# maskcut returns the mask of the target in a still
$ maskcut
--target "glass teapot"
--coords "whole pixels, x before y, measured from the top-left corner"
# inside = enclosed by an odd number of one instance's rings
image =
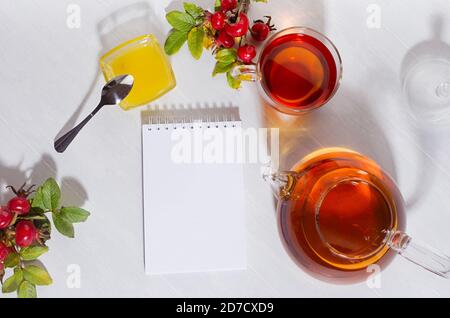
[[[296,263],[317,278],[337,282],[351,282],[369,276],[368,266],[376,264],[383,268],[390,262],[397,253],[416,264],[440,276],[450,279],[450,258],[414,240],[404,232],[405,224],[404,201],[392,178],[373,161],[356,152],[341,148],[329,148],[316,151],[306,157],[287,172],[276,172],[268,171],[264,173],[264,179],[271,183],[278,198],[277,216],[280,234],[286,249]]]

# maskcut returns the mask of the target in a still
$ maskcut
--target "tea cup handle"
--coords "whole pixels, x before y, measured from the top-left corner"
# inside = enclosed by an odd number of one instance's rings
[[[231,71],[231,76],[235,79],[243,81],[255,82],[259,80],[259,78],[258,74],[257,67],[256,65],[236,65]]]
[[[440,276],[445,278],[450,279],[450,257],[432,248],[421,242],[414,240],[409,236],[407,234],[400,231],[396,231],[390,235],[388,242],[388,246],[395,251],[408,260],[423,268]]]

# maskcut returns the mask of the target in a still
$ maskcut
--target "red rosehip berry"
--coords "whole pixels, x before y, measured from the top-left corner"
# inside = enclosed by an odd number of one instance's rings
[[[216,45],[218,46],[222,46],[226,48],[230,48],[234,46],[235,42],[234,38],[225,32],[223,31],[221,32],[220,32],[216,40]]]
[[[4,265],[1,261],[0,264],[0,274],[4,272]]]
[[[225,12],[233,10],[236,8],[237,8],[237,0],[221,0],[221,9]]]
[[[32,222],[30,221],[20,221],[16,226],[16,232],[15,236],[16,244],[21,247],[26,247],[30,246],[37,237],[38,236],[38,232],[36,228]]]
[[[8,227],[11,223],[14,217],[14,213],[9,211],[7,208],[8,207],[0,207],[0,229],[4,229]]]
[[[2,262],[6,259],[10,252],[10,249],[2,242],[0,242],[0,262]]]
[[[251,31],[252,37],[257,41],[265,41],[267,38],[270,32],[271,31],[270,26],[265,23],[261,22],[257,22],[252,26]]]
[[[245,35],[248,31],[249,27],[249,20],[246,14],[241,12],[239,15],[238,20],[233,24],[226,24],[225,29],[225,30],[230,36],[235,37],[241,37]]]
[[[27,214],[30,210],[31,206],[27,198],[18,196],[13,198],[8,202],[8,203],[7,207],[9,211],[17,213],[18,215],[22,215]]]
[[[250,64],[256,56],[256,50],[255,46],[251,45],[244,45],[239,48],[237,53],[240,60],[246,64]]]
[[[216,30],[222,30],[224,27],[226,23],[226,15],[222,12],[217,12],[212,15],[211,22],[212,27]]]

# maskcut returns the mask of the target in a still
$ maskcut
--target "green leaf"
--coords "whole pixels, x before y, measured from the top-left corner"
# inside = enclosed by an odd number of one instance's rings
[[[212,75],[214,76],[221,73],[226,73],[232,69],[233,65],[233,63],[225,63],[217,62],[213,71],[213,73]]]
[[[37,296],[36,289],[35,285],[27,281],[23,281],[20,285],[18,291],[18,297],[21,298],[36,298]]]
[[[47,209],[44,204],[43,194],[42,192],[42,188],[39,188],[36,192],[36,193],[32,200],[31,204],[32,208],[36,208],[44,211],[47,210]]]
[[[61,216],[60,214],[54,213],[53,216],[53,222],[55,226],[55,227],[61,234],[70,238],[74,238],[74,228],[72,224]]]
[[[27,247],[20,250],[20,255],[23,260],[28,261],[34,260],[36,259],[43,254],[49,251],[47,246],[29,246],[31,247]]]
[[[217,53],[215,57],[217,61],[222,63],[229,64],[234,63],[237,59],[237,50],[233,48],[229,49],[222,49],[219,51]]]
[[[20,264],[20,257],[18,253],[10,253],[7,257],[4,262],[5,267],[7,268],[11,268],[15,267]]]
[[[221,0],[215,0],[215,6],[214,4],[215,10],[216,12],[221,10]]]
[[[241,86],[241,80],[238,79],[233,77],[230,70],[229,72],[228,70],[227,75],[227,81],[230,87],[234,89],[239,89]]]
[[[59,206],[60,201],[61,197],[61,193],[60,188],[56,181],[52,178],[48,178],[44,183],[42,187],[42,189],[44,204],[48,209],[53,210],[57,209]]]
[[[36,193],[32,201],[32,207],[40,209],[44,211],[58,209],[61,197],[61,192],[59,186],[53,178],[48,178],[42,186],[38,188]]]
[[[196,60],[200,59],[203,52],[203,42],[205,34],[203,27],[195,27],[189,32],[188,37],[188,46],[190,51],[192,55]]]
[[[184,32],[173,29],[170,33],[166,40],[164,47],[164,49],[167,55],[172,55],[176,53],[177,53],[187,40],[188,35],[187,32]]]
[[[46,270],[38,266],[34,265],[29,265],[23,269],[23,276],[25,280],[35,285],[49,285],[53,283],[52,279]]]
[[[189,14],[184,12],[176,11],[170,11],[166,16],[166,18],[170,25],[175,29],[184,32],[189,32],[194,26],[195,28],[196,23],[195,19]]]
[[[19,267],[14,270],[14,274],[5,281],[2,286],[2,292],[4,293],[8,293],[15,292],[19,287],[23,280],[23,273],[22,271]]]
[[[195,19],[199,18],[200,17],[204,14],[204,10],[195,4],[186,2],[185,1],[184,6],[185,11]]]
[[[75,207],[63,207],[60,212],[61,217],[65,219],[67,221],[71,223],[76,223],[85,222],[90,215],[91,214],[87,211],[81,208]]]

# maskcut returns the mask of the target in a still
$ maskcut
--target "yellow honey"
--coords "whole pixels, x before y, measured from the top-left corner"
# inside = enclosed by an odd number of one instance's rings
[[[176,81],[170,64],[163,50],[156,39],[153,35],[145,35],[131,40],[120,45],[101,57],[100,62],[101,68],[106,81],[108,81],[119,75],[129,74],[134,77],[134,85],[129,95],[122,101],[120,105],[125,111],[135,107],[147,104],[165,94],[171,90],[176,86]]]

